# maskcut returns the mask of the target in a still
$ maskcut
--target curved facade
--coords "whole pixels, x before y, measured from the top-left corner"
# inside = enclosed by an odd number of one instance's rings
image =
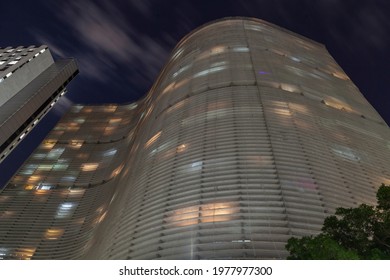
[[[382,183],[389,183],[390,136],[388,127],[332,58],[322,45],[266,22],[254,19],[231,18],[205,25],[188,35],[177,45],[169,61],[146,97],[132,105],[76,106],[62,120],[1,193],[0,220],[0,258],[21,258],[22,251],[28,249],[29,258],[145,259],[259,259],[286,258],[284,246],[290,237],[319,233],[324,218],[338,207],[353,207],[361,203],[374,204],[377,187]]]

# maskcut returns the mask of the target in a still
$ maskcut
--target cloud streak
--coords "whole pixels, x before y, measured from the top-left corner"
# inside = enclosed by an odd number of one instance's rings
[[[100,1],[99,5],[91,1],[71,1],[66,3],[58,4],[53,9],[62,23],[75,40],[69,44],[66,51],[53,44],[48,44],[52,51],[61,56],[69,55],[77,58],[81,75],[99,82],[109,83],[114,75],[118,78],[118,68],[127,70],[119,74],[124,76],[123,80],[132,83],[142,83],[142,87],[146,88],[150,87],[152,82],[165,61],[170,51],[169,43],[158,40],[143,33],[133,25],[130,18],[122,12],[117,2],[109,1]],[[146,1],[131,1],[127,4],[133,10],[142,15],[147,22],[147,15],[151,13],[150,9],[152,2]],[[51,42],[53,38],[41,34],[35,38],[44,43]],[[137,64],[137,70],[133,66]]]

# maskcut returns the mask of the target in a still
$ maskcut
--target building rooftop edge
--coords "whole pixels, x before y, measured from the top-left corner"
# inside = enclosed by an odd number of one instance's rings
[[[261,23],[280,30],[289,34],[308,41],[314,44],[326,49],[326,46],[323,44],[314,40],[299,34],[285,28],[264,20],[252,17],[238,16],[232,16],[230,17],[225,17],[207,22],[201,25],[194,29],[182,38],[176,45],[174,49],[174,50],[181,46],[183,42],[194,34],[200,31],[200,30],[213,24],[219,23],[224,21],[233,20],[251,21],[255,22],[259,22]]]

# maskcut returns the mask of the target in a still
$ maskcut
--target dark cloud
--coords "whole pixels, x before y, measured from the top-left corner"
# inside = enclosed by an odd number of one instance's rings
[[[115,1],[102,1],[97,4],[91,1],[72,1],[54,5],[51,9],[56,12],[59,19],[66,28],[65,28],[74,39],[73,45],[67,52],[55,44],[49,43],[55,40],[48,34],[35,34],[37,40],[48,43],[53,52],[64,57],[66,53],[71,52],[78,60],[80,71],[82,75],[91,79],[95,79],[99,82],[108,83],[112,80],[105,77],[117,74],[112,71],[106,71],[127,66],[130,73],[131,71],[131,65],[137,65],[137,69],[142,69],[142,75],[130,75],[133,76],[142,76],[142,83],[148,84],[154,79],[166,58],[169,52],[166,44],[143,33],[134,26],[129,18],[119,8]],[[130,1],[129,5],[143,14],[147,14],[152,3],[151,1]]]

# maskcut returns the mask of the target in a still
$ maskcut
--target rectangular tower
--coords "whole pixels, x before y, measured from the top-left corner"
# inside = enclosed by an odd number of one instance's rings
[[[69,82],[78,72],[78,68],[74,59],[62,59],[55,62],[47,46],[43,45],[38,47],[33,46],[25,47],[21,46],[14,48],[12,47],[0,48],[0,162],[4,160],[5,158],[13,149],[51,108],[66,91],[65,87]]]

